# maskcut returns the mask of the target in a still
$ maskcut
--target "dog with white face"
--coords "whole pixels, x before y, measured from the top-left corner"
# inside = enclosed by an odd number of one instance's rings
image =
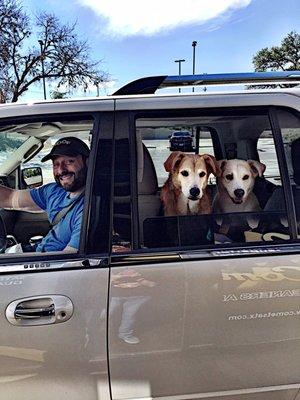
[[[171,216],[195,214],[210,214],[212,211],[212,203],[209,195],[206,190],[207,186],[208,178],[211,173],[217,175],[218,166],[214,157],[207,154],[202,155],[192,154],[188,154],[179,151],[172,152],[164,164],[165,170],[169,172],[169,176],[161,191],[161,199],[163,204],[165,216]]]
[[[220,173],[217,178],[217,193],[213,203],[213,208],[215,213],[246,212],[253,212],[262,210],[253,191],[256,176],[262,176],[266,168],[264,164],[254,160],[249,160],[233,159],[231,160],[220,160],[218,163]]]

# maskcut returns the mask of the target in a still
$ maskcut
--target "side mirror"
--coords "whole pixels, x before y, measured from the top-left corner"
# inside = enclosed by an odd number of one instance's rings
[[[39,167],[27,167],[29,168],[24,168],[22,171],[22,176],[23,180],[28,188],[32,188],[37,187],[42,185],[43,183],[42,169]]]
[[[168,135],[168,136],[169,140],[172,136],[172,134]]]

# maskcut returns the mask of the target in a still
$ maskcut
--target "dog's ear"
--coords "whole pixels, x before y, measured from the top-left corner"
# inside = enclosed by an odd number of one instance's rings
[[[184,157],[184,153],[179,151],[174,151],[176,152],[172,152],[164,163],[165,170],[168,172],[171,172],[174,168],[175,164],[179,161]]]
[[[266,165],[262,163],[255,160],[247,160],[247,161],[251,168],[251,170],[255,178],[258,176],[261,177],[263,174],[266,168]]]
[[[221,171],[217,161],[216,160],[214,156],[207,154],[202,155],[202,156],[204,159],[208,169],[208,175],[211,173],[216,176],[221,176]]]
[[[217,175],[215,176],[220,177],[221,177],[223,172],[224,172],[227,161],[226,159],[224,159],[216,161],[217,167]]]

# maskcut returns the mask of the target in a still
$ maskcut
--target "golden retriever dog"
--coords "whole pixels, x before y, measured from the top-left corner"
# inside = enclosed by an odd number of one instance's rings
[[[254,160],[230,159],[232,160],[221,160],[217,162],[219,167],[219,174],[217,180],[217,193],[213,203],[214,212],[219,213],[244,212],[253,212],[262,210],[253,191],[256,176],[262,176],[266,168],[264,164]]]
[[[217,176],[218,170],[218,166],[214,157],[208,154],[200,155],[188,154],[179,151],[172,152],[164,164],[165,170],[170,174],[161,191],[161,198],[163,205],[165,216],[171,216],[195,214],[210,214],[212,211],[212,203],[209,195],[206,189],[209,175],[212,173]]]

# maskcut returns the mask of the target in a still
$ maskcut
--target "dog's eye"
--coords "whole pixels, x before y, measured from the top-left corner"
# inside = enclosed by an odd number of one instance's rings
[[[184,170],[182,171],[181,172],[182,176],[187,177],[189,174],[189,172],[185,170]]]
[[[232,179],[233,181],[233,174],[227,174],[225,177],[226,179],[231,181]]]
[[[249,175],[244,175],[242,179],[244,180],[248,180],[249,179]]]
[[[199,173],[199,176],[200,178],[205,176],[207,174],[203,171]]]

